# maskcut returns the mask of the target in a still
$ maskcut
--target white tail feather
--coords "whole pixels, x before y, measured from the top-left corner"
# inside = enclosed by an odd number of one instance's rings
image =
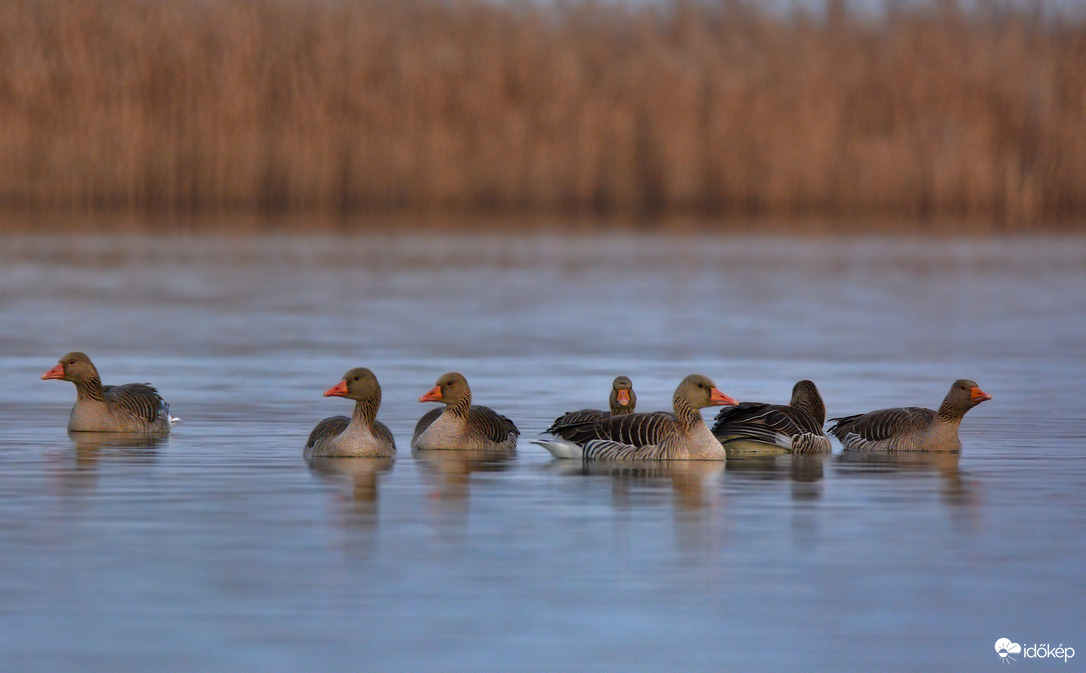
[[[583,451],[582,447],[568,440],[561,438],[539,438],[531,442],[545,448],[556,458],[565,459],[583,459]]]

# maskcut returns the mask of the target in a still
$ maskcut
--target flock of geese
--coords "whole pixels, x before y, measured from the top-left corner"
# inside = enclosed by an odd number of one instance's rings
[[[836,437],[847,451],[959,451],[958,427],[967,411],[992,397],[967,378],[954,382],[938,410],[919,407],[892,408],[833,419],[827,431],[825,405],[814,383],[805,379],[794,386],[789,405],[737,401],[720,391],[709,377],[693,373],[680,382],[673,395],[673,411],[635,412],[636,398],[630,378],[621,375],[614,380],[607,411],[586,408],[559,416],[535,442],[558,458],[597,461],[724,460],[729,453],[757,452],[830,453],[830,435]],[[40,378],[70,381],[76,386],[77,399],[69,417],[69,432],[129,432],[166,434],[176,420],[155,388],[147,384],[103,385],[95,367],[86,354],[72,351]],[[472,404],[471,389],[462,373],[445,373],[418,401],[444,404],[425,413],[414,427],[411,449],[515,452],[520,432],[512,421],[486,406]],[[389,457],[397,453],[392,431],[376,418],[381,401],[381,388],[373,372],[366,368],[351,369],[323,396],[355,400],[353,416],[333,416],[316,423],[303,449],[306,457]],[[723,406],[710,429],[702,419],[701,408]]]

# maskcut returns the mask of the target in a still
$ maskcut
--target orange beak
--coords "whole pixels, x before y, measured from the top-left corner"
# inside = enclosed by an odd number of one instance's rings
[[[443,400],[440,386],[435,386],[433,389],[421,396],[418,400],[418,402],[439,402]]]
[[[619,404],[625,406],[629,404],[630,397],[629,396],[629,391],[624,389],[617,390],[617,400]]]
[[[988,394],[983,391],[978,387],[973,387],[971,391],[971,401],[977,403],[992,399],[992,396]]]
[[[336,396],[345,397],[348,393],[347,384],[345,379],[323,393],[323,397]]]
[[[711,389],[710,401],[711,405],[718,406],[723,405],[734,406],[738,404],[738,402],[725,394],[715,387]]]
[[[64,373],[63,365],[59,363],[40,377],[42,380],[57,379],[63,379]]]

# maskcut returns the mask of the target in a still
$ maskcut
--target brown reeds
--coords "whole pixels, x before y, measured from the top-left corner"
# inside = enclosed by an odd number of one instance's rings
[[[964,11],[951,2],[858,15],[833,2],[824,12],[775,14],[741,2],[648,4],[506,4],[475,0],[7,0],[0,13],[0,206],[25,210],[170,212],[206,214],[258,212],[450,212],[980,218],[1028,224],[1086,216],[1086,20],[1081,16],[1053,17],[1013,6]]]

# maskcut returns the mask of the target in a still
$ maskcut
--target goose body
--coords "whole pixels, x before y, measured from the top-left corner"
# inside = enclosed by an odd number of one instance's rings
[[[824,403],[814,383],[808,380],[801,380],[794,385],[789,405],[777,405],[753,402],[745,402],[720,410],[711,431],[728,450],[745,452],[785,451],[795,453],[823,453],[831,451],[830,439],[823,430],[826,415]]]
[[[81,352],[71,352],[61,358],[57,365],[41,376],[43,380],[65,380],[73,383],[77,391],[77,400],[71,411],[67,428],[71,432],[119,432],[168,433],[172,423],[178,420],[169,415],[169,407],[154,387],[143,383],[131,383],[120,385],[103,385],[95,367],[87,355]]]
[[[374,374],[368,368],[356,368],[345,373],[341,381],[324,393],[325,397],[336,396],[356,400],[353,416],[335,416],[323,419],[311,431],[305,447],[305,457],[389,457],[397,454],[394,439],[390,429],[375,418],[381,402],[381,388]]]
[[[568,446],[568,442],[562,436],[564,431],[587,426],[605,418],[633,413],[636,405],[636,395],[633,390],[631,380],[625,376],[619,376],[614,379],[609,397],[609,411],[594,409],[584,409],[567,413],[557,418],[546,431],[552,438],[542,437],[532,442],[548,449],[555,457],[570,458],[580,457],[580,448]]]
[[[938,410],[919,407],[890,408],[830,420],[835,423],[829,428],[829,433],[838,438],[846,450],[867,451],[958,451],[961,447],[958,430],[965,413],[981,402],[991,399],[990,395],[982,391],[973,380],[962,379],[954,382]]]
[[[700,409],[709,406],[729,404],[733,405],[738,403],[720,391],[708,377],[693,374],[686,377],[678,386],[673,397],[674,412],[633,413],[596,418],[577,425],[566,425],[555,430],[554,439],[541,444],[558,458],[578,458],[591,461],[609,460],[622,461],[667,460],[724,460],[726,455],[723,447],[712,434],[702,419]]]
[[[433,389],[421,396],[419,402],[437,401],[446,404],[444,408],[433,409],[422,416],[416,425],[411,442],[412,449],[444,449],[478,451],[515,451],[520,432],[512,421],[485,406],[471,404],[471,392],[465,377],[457,372],[451,372],[439,378]]]

